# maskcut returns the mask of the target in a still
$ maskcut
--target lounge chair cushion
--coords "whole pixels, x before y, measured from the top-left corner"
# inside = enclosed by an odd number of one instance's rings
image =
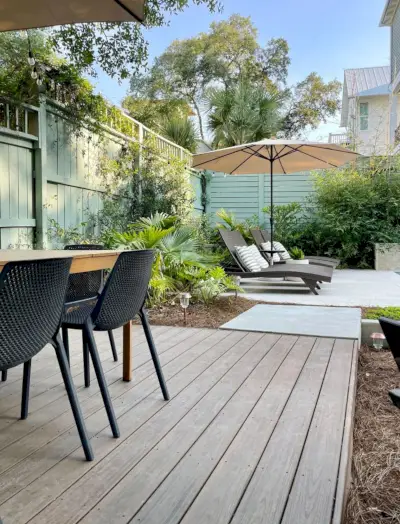
[[[260,254],[255,246],[235,246],[235,251],[238,258],[241,264],[247,271],[252,272],[257,272],[261,271],[260,261],[255,252],[253,248],[257,251],[258,255],[262,260],[263,264],[263,268],[268,267],[268,263]]]
[[[267,260],[261,255],[259,250],[256,245],[250,245],[249,247],[254,256],[255,259],[258,265],[260,266],[261,270],[269,267],[269,264]]]
[[[283,252],[278,254],[281,260],[290,260],[291,258],[290,254],[289,253],[283,245],[279,242],[274,241],[274,249],[278,251],[282,251]]]
[[[266,241],[268,242],[261,243],[261,248],[265,251],[271,251],[271,243],[270,241]],[[274,253],[272,256],[273,261],[276,262],[280,262],[280,257],[278,253]],[[270,256],[267,252],[267,256],[269,256],[270,258]]]

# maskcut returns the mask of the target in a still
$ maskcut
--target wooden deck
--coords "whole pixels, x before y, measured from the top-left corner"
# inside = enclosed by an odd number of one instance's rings
[[[340,523],[348,475],[357,351],[356,341],[201,329],[154,327],[154,333],[172,399],[167,403],[163,401],[141,329],[134,327],[134,380],[129,383],[121,381],[121,362],[113,363],[106,333],[96,335],[121,432],[121,439],[112,439],[95,378],[90,388],[83,388],[82,357],[79,337],[71,332],[71,367],[95,453],[95,462],[85,462],[53,351],[48,347],[33,361],[30,412],[27,421],[18,421],[21,384],[21,369],[10,370],[8,382],[0,384],[0,516],[4,524],[59,524],[64,523],[217,524],[317,524]],[[117,344],[121,347],[121,333],[116,333]]]

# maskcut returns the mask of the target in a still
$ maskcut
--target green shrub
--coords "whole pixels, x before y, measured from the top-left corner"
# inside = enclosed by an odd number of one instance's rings
[[[289,248],[296,245],[299,237],[302,224],[302,215],[303,209],[301,205],[295,201],[291,203],[277,206],[274,206],[274,239],[279,241]],[[262,209],[262,211],[269,216],[271,212],[271,206],[267,206]]]
[[[381,317],[386,317],[395,320],[400,320],[400,307],[388,306],[390,307],[374,308],[370,308],[364,311],[363,318],[368,319],[378,319]]]
[[[301,249],[297,247],[294,247],[289,250],[290,255],[293,260],[303,260],[305,257],[304,253]]]
[[[315,176],[315,192],[311,200],[314,210],[314,215],[300,238],[304,241],[308,238],[314,246],[306,245],[307,250],[316,251],[313,247],[321,248],[328,254],[336,255],[348,267],[372,268],[374,264],[374,244],[380,242],[385,243],[400,242],[400,174],[391,172],[388,166],[372,159],[370,164],[365,167],[350,166],[342,170],[337,169]]]

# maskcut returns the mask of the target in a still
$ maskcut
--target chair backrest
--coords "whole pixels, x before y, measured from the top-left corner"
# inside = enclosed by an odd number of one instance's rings
[[[66,297],[66,303],[70,304],[75,302],[84,301],[97,298],[100,291],[103,285],[103,270],[95,271],[72,274],[69,278],[68,287]],[[105,246],[94,244],[77,244],[75,245],[69,245],[65,246],[64,250],[103,250]]]
[[[154,250],[138,250],[136,251],[127,251],[120,254],[115,265],[108,278],[91,316],[95,329],[104,331],[120,327],[134,318],[143,306],[145,301],[151,276],[154,254]]]
[[[244,272],[246,271],[240,262],[238,258],[236,253],[235,246],[247,246],[248,244],[239,231],[232,231],[223,229],[219,229],[219,232],[224,242],[232,257],[236,263],[239,268]]]
[[[266,240],[265,240],[261,230],[259,229],[251,229],[250,231],[255,242],[258,248],[260,248],[262,243],[266,242]]]
[[[59,259],[42,260],[12,263],[6,265],[0,275],[0,369],[8,369],[29,360],[48,343],[59,329],[63,310],[69,274],[72,258],[57,258]]]
[[[400,371],[400,322],[390,319],[383,317],[379,318],[379,322],[395,361]]]
[[[271,236],[270,231],[266,230],[260,230],[261,232],[262,237],[264,238],[263,242],[267,242],[271,240]]]

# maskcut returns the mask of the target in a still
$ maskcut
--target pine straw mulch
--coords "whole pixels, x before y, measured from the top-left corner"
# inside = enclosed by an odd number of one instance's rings
[[[218,328],[225,323],[257,304],[264,303],[246,299],[239,296],[224,296],[219,298],[210,304],[197,304],[189,305],[187,312],[187,318],[186,327],[207,328]],[[149,316],[151,324],[155,325],[174,326],[185,326],[183,312],[178,299],[174,305],[169,304],[148,310]]]
[[[388,396],[388,391],[400,385],[399,371],[390,352],[386,351],[376,352],[365,346],[360,349],[355,417],[352,474],[352,484],[350,488],[345,524],[400,524],[400,410],[393,405]]]

